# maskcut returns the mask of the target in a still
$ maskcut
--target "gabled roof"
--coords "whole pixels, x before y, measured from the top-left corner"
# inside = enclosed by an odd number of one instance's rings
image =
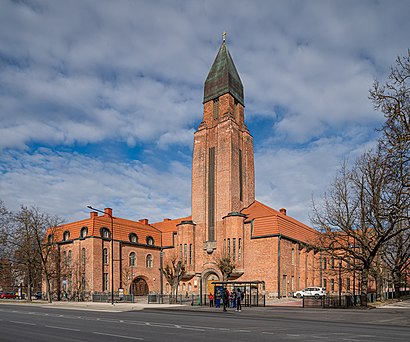
[[[244,105],[243,85],[227,47],[224,40],[219,50],[204,84],[204,103],[211,100],[215,99],[224,94],[229,93],[240,103]]]
[[[305,243],[314,243],[318,238],[319,232],[312,228],[283,213],[269,207],[257,201],[241,211],[247,215],[247,221],[253,221],[252,237],[262,237],[276,235],[281,235]]]

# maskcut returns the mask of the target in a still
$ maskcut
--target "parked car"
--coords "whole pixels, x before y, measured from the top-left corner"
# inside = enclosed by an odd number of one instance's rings
[[[3,292],[1,293],[0,294],[0,299],[15,299],[16,297],[14,293],[12,292]]]
[[[42,292],[37,292],[35,295],[35,296],[37,300],[41,300],[42,298]]]
[[[306,296],[314,296],[315,298],[319,298],[326,295],[326,292],[324,288],[316,287],[311,287],[298,291],[296,291],[293,295],[293,297],[300,298],[302,298]]]

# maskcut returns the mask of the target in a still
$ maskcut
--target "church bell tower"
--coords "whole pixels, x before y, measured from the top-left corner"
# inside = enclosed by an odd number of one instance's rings
[[[203,120],[194,135],[194,141],[192,171],[192,219],[196,225],[197,238],[204,243],[209,254],[216,249],[224,235],[224,227],[223,218],[230,214],[238,213],[254,202],[255,193],[253,140],[244,122],[244,95],[242,83],[226,44],[226,34],[224,33],[222,43],[204,84],[204,109]]]

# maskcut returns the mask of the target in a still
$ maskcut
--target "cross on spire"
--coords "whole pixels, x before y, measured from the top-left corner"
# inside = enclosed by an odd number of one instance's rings
[[[226,41],[226,37],[227,33],[225,32],[224,31],[222,35],[223,41],[224,44]]]

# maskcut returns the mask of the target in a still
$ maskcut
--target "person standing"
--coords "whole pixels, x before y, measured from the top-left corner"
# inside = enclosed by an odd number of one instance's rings
[[[209,300],[209,304],[211,308],[212,307],[214,306],[214,295],[210,292],[208,296]]]
[[[222,293],[223,299],[222,297],[223,301],[223,311],[227,311],[227,307],[229,302],[229,294],[227,288],[224,288],[223,291],[223,295]]]
[[[236,292],[236,311],[241,312],[241,303],[243,296],[242,292],[239,287]]]

